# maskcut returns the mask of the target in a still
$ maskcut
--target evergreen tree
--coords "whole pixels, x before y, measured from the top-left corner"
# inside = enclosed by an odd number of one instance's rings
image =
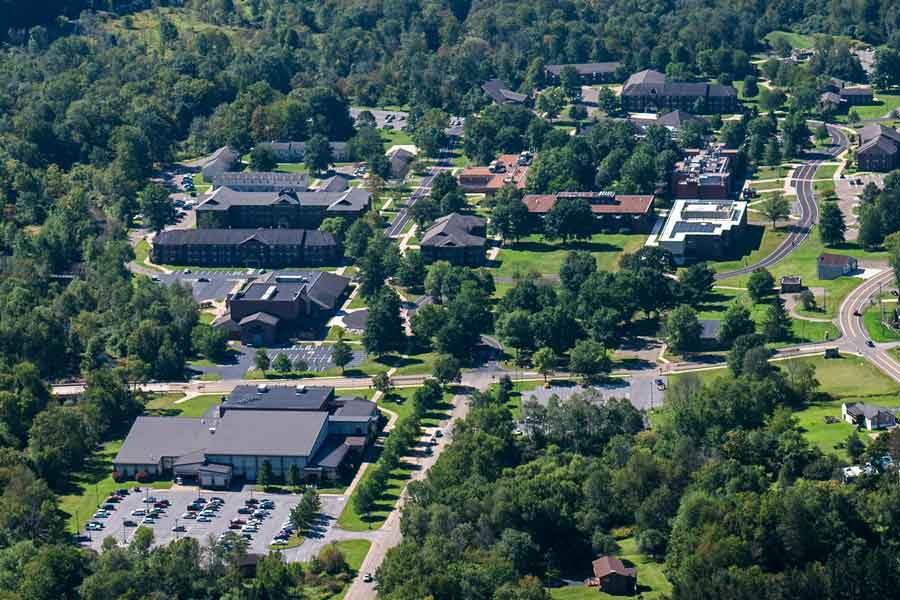
[[[766,311],[765,317],[762,324],[763,334],[769,342],[780,342],[789,340],[792,335],[792,322],[785,308],[784,302],[780,297],[776,296]]]
[[[819,225],[819,232],[820,240],[827,246],[834,246],[843,243],[845,239],[846,226],[843,214],[835,202],[825,202],[822,207]]]

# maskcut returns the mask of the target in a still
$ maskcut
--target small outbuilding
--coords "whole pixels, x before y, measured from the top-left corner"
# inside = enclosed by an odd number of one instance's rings
[[[598,584],[599,591],[613,595],[634,595],[637,591],[637,569],[633,567],[626,567],[621,560],[613,556],[602,556],[592,562],[594,577]]]
[[[830,280],[853,273],[858,267],[858,260],[852,256],[824,253],[817,258],[817,277],[821,280]]]
[[[791,293],[799,293],[803,291],[802,277],[796,275],[787,275],[780,278],[780,293],[784,294]]]

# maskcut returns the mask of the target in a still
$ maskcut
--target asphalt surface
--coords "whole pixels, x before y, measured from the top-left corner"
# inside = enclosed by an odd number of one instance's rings
[[[281,348],[265,348],[270,361],[274,361],[275,357],[280,354],[285,354],[293,364],[296,359],[301,358],[307,363],[308,371],[319,372],[325,371],[336,366],[331,358],[332,350],[332,345],[302,344],[297,345]],[[236,347],[237,352],[232,362],[209,366],[191,366],[190,369],[202,374],[213,373],[226,380],[243,378],[248,370],[255,368],[255,356],[257,349],[240,345]],[[353,358],[346,368],[359,367],[364,362],[365,352],[361,350],[353,350]]]
[[[424,177],[419,187],[415,189],[408,199],[407,206],[400,210],[391,222],[388,232],[388,236],[392,238],[397,238],[401,236],[404,229],[411,217],[408,210],[421,198],[427,196],[430,192],[431,185],[437,173],[436,168],[431,168],[428,175]]]
[[[840,308],[838,319],[838,327],[842,331],[841,348],[851,352],[855,352],[874,364],[886,374],[896,381],[900,382],[900,364],[885,351],[885,345],[872,343],[863,323],[862,315],[867,307],[872,303],[872,299],[885,287],[894,286],[894,275],[892,269],[887,269],[876,276],[866,280],[846,297]]]
[[[849,147],[849,141],[845,133],[837,127],[827,126],[833,142],[833,146],[825,152],[826,157],[809,161],[792,173],[792,182],[797,191],[798,203],[800,212],[799,221],[782,243],[770,254],[756,263],[742,268],[717,274],[716,279],[721,280],[751,273],[758,268],[767,268],[781,261],[806,239],[818,219],[818,207],[814,192],[813,178],[820,164],[826,160],[837,156]]]

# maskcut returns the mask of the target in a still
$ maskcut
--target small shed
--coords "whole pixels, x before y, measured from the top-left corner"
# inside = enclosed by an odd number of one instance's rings
[[[799,293],[803,291],[802,277],[796,275],[787,275],[780,278],[780,291],[782,294],[791,293]]]

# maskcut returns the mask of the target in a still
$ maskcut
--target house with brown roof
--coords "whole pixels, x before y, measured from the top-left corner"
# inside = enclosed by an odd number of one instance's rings
[[[826,253],[818,255],[817,264],[817,277],[821,280],[829,280],[850,274],[856,270],[858,266],[858,262],[856,258],[850,256]]]
[[[597,583],[599,591],[612,595],[634,595],[637,591],[637,569],[633,567],[626,567],[621,560],[613,556],[601,556],[592,562],[594,578]]]
[[[533,158],[530,152],[523,152],[519,154],[502,154],[488,166],[468,167],[462,170],[458,177],[458,182],[464,193],[480,193],[492,195],[507,185],[513,185],[518,189],[524,189],[529,168]]]
[[[431,262],[439,260],[444,260],[456,265],[477,266],[483,265],[485,260],[486,232],[486,222],[483,218],[452,213],[436,220],[434,224],[424,233],[420,245],[420,250],[426,261]]]
[[[600,230],[639,232],[648,231],[652,225],[654,195],[629,195],[602,191],[600,192],[562,192],[552,195],[529,194],[524,196],[522,201],[537,224],[548,214],[560,198],[581,198],[587,202]]]

